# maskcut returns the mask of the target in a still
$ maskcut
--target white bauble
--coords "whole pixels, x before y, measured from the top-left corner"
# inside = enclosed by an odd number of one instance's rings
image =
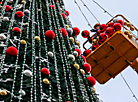
[[[24,70],[23,73],[24,74],[27,76],[32,76],[32,72],[29,70]]]
[[[73,60],[71,61],[75,61],[75,56],[71,54],[70,54],[67,56]]]
[[[71,35],[73,32],[72,28],[67,28],[67,30]]]
[[[25,91],[24,90],[21,90],[18,92],[22,94],[20,95],[26,95]]]
[[[9,18],[7,17],[3,17],[3,21],[9,21]]]
[[[23,11],[26,13],[30,13],[31,12],[27,9]]]
[[[48,55],[52,57],[53,57],[53,52],[48,52]]]
[[[75,51],[72,53],[76,56],[78,56],[78,52],[76,51]]]
[[[0,40],[5,40],[7,38],[4,34],[0,34]]]

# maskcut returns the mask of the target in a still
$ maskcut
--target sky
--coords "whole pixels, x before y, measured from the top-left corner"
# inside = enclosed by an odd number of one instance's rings
[[[129,89],[123,80],[120,74],[113,79],[110,79],[106,84],[102,85],[97,82],[95,86],[94,86],[96,90],[96,93],[99,94],[98,98],[104,101],[102,102],[137,102],[133,96]],[[137,7],[138,1],[136,0],[96,0],[101,6],[111,14],[114,16],[118,14],[121,14],[125,16],[134,26],[138,28],[138,5]],[[66,10],[68,10],[70,14],[69,17],[72,23],[73,27],[77,27],[81,30],[79,31],[88,30],[92,29],[88,26],[88,24],[82,15],[77,6],[74,2],[74,0],[64,0]],[[138,99],[138,76],[137,74],[131,67],[127,67],[122,73],[126,80],[136,96]],[[111,18],[107,13],[103,13],[105,12],[92,1],[94,0],[83,0],[83,1],[87,6],[90,9],[100,22],[102,24],[108,22]],[[76,0],[77,2],[80,6],[83,12],[89,21],[92,26],[97,22],[90,13],[83,5],[81,1],[82,0]],[[84,50],[82,47],[83,42],[87,40],[83,38],[82,39],[81,34],[78,35],[77,40],[81,41],[81,47],[82,53]]]

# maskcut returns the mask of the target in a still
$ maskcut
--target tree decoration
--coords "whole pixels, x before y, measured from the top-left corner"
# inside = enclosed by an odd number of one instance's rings
[[[23,74],[30,77],[32,76],[32,72],[29,70],[25,70],[24,69]]]
[[[12,46],[8,47],[6,50],[6,54],[9,55],[13,56],[17,56],[18,52],[16,48]]]
[[[85,30],[83,30],[81,34],[83,38],[88,38],[90,34],[89,35],[89,31]]]
[[[83,62],[86,62],[86,59],[84,55],[82,55]]]
[[[28,23],[27,22],[23,25],[28,26]]]
[[[92,50],[85,50],[83,53],[83,54],[85,57],[92,52],[90,51]]]
[[[63,19],[65,19],[65,14],[63,12],[62,15]]]
[[[96,81],[94,77],[90,76],[89,75],[86,79],[88,80],[90,86],[93,87],[96,83]]]
[[[44,74],[50,75],[49,74],[49,70],[46,68],[42,68],[40,71]]]
[[[79,35],[80,31],[77,27],[73,27],[72,30],[73,28],[73,36],[75,36]]]
[[[74,38],[73,37],[69,37],[69,40],[72,42],[74,42]]]
[[[135,30],[134,26],[130,26],[130,30],[133,31]]]
[[[19,32],[20,34],[21,32],[20,28],[16,27],[15,27],[11,30],[17,33]]]
[[[79,64],[74,64],[73,66],[78,70],[80,68]]]
[[[5,40],[7,38],[4,34],[0,34],[0,40]]]
[[[121,23],[119,24],[124,25],[124,22],[123,21],[119,19],[118,21],[117,19],[117,23]]]
[[[14,1],[12,0],[8,0],[8,3],[12,3]]]
[[[26,13],[29,14],[31,12],[27,9],[23,11]]]
[[[24,90],[20,90],[19,93],[22,95],[26,95],[25,91]]]
[[[107,25],[105,24],[101,24],[100,26],[100,30],[101,32],[105,32],[107,27]]]
[[[80,42],[78,41],[76,41],[76,45],[80,46]]]
[[[62,34],[65,38],[67,35],[67,33],[65,29],[64,28],[60,28],[58,30],[61,34],[62,32]]]
[[[21,2],[22,4],[26,4],[26,1],[22,0]]]
[[[73,33],[73,29],[71,28],[67,28],[67,30],[71,35]]]
[[[5,11],[7,12],[11,10],[11,7],[8,5],[6,5],[6,7]]]
[[[66,9],[65,11],[67,15],[68,17],[69,15],[69,13]]]
[[[115,23],[114,26],[115,31],[117,31],[121,30],[122,26],[120,23]]]
[[[71,54],[69,54],[68,57],[73,61],[75,61],[75,56]]]
[[[109,37],[113,35],[114,33],[114,29],[112,27],[108,27],[106,31],[106,33],[108,36]]]
[[[9,18],[7,17],[3,17],[3,21],[9,21]]]
[[[99,42],[103,42],[107,39],[107,35],[105,33],[101,33],[99,36]]]
[[[85,73],[86,72],[82,69],[80,69],[80,72],[83,76]]]
[[[34,39],[38,41],[40,41],[40,37],[39,36],[35,36],[35,38]]]
[[[128,21],[127,23],[127,27],[130,27],[131,25]]]
[[[86,73],[89,73],[91,70],[91,65],[87,63],[84,63],[83,66],[84,70],[85,68]]]
[[[22,11],[18,11],[15,13],[18,18],[22,17],[23,16],[23,12]]]
[[[60,11],[62,11],[62,8],[60,8]]]
[[[48,79],[46,78],[44,78],[43,81],[43,83],[48,84],[50,83]]]
[[[123,33],[126,35],[130,34],[129,33],[129,31],[127,30]]]
[[[109,22],[107,25],[107,27],[111,27],[114,28],[113,25],[114,27],[114,23],[113,22]]]
[[[48,55],[52,57],[53,57],[53,52],[48,52]]]
[[[7,91],[5,90],[0,90],[0,95],[4,96],[7,95]]]
[[[26,41],[24,40],[20,40],[21,45],[22,44],[26,44]]]
[[[70,28],[69,27],[66,23],[65,26],[66,28]]]
[[[127,22],[124,21],[123,24],[124,22],[124,26],[127,26]]]
[[[96,89],[94,87],[92,88],[94,93],[96,93]]]
[[[81,53],[80,49],[74,49],[76,50],[73,50],[78,52],[78,55],[79,57]]]
[[[99,45],[96,43],[94,45],[93,43],[92,50],[92,51],[96,49]]]
[[[46,38],[53,39],[55,38],[55,33],[51,30],[47,30],[45,33]]]
[[[79,49],[79,46],[77,45],[75,45],[75,49]]]
[[[78,52],[77,51],[73,51],[73,54],[76,56],[78,56]]]
[[[54,5],[49,5],[49,9],[50,8],[54,9],[55,8]]]

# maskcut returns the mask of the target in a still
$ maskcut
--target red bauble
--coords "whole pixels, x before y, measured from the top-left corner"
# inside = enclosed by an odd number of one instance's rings
[[[83,30],[81,34],[83,38],[88,38],[89,36],[89,31],[85,30]]]
[[[98,37],[101,32],[99,29],[97,32]]]
[[[40,70],[43,74],[47,74],[48,75],[49,74],[49,70],[47,68],[43,68]]]
[[[65,11],[67,14],[67,16],[69,16],[69,12],[67,10]]]
[[[102,32],[106,31],[107,25],[105,24],[101,24],[100,27],[101,32]]]
[[[8,5],[6,5],[6,7],[5,11],[7,11],[11,10],[11,7]]]
[[[20,34],[21,32],[20,28],[16,27],[15,27],[11,30],[14,31],[17,33],[19,32]]]
[[[65,38],[67,35],[67,33],[65,29],[64,28],[60,28],[58,30],[61,34],[62,32],[62,34]]]
[[[90,86],[93,87],[96,83],[96,81],[94,77],[90,76],[86,78],[88,81]]]
[[[18,11],[14,14],[18,15],[16,16],[19,17],[19,18],[23,16],[23,12],[22,11]]]
[[[53,39],[55,38],[55,33],[51,30],[47,30],[45,33],[46,38]]]
[[[80,56],[81,52],[79,49],[77,49],[73,50],[78,52],[78,56]]]
[[[53,10],[55,8],[53,4],[52,7]]]
[[[65,19],[65,14],[63,12],[62,15],[63,19]]]
[[[79,35],[80,31],[77,27],[76,27],[71,28],[73,29],[73,35],[75,36]]]
[[[17,56],[18,52],[16,48],[12,46],[8,47],[6,50],[6,54],[9,55],[13,56]]]
[[[115,23],[114,26],[115,31],[117,31],[121,30],[122,26],[120,23]]]
[[[84,63],[83,66],[84,70],[85,68],[86,73],[89,73],[91,70],[91,65],[87,63]]]
[[[99,41],[102,42],[103,42],[107,39],[107,35],[104,33],[100,33],[99,37]]]
[[[83,62],[86,62],[86,59],[84,55],[82,55]]]
[[[117,20],[117,23],[121,23],[119,24],[124,25],[124,22],[121,20]]]
[[[108,36],[109,37],[113,35],[114,33],[114,29],[112,27],[108,27],[106,31],[106,33]]]
[[[53,7],[51,6],[53,5],[49,5],[49,8]]]
[[[114,25],[114,23],[112,22],[110,22],[106,25],[109,27],[113,27]]]
[[[90,51],[92,50],[85,50],[83,53],[83,54],[85,57],[92,52]]]
[[[92,48],[92,50],[94,50],[100,45],[94,44]]]

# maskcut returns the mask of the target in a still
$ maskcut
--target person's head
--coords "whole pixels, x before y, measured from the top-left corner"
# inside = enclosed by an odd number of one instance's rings
[[[94,29],[100,29],[100,25],[101,24],[97,23],[94,25]]]

